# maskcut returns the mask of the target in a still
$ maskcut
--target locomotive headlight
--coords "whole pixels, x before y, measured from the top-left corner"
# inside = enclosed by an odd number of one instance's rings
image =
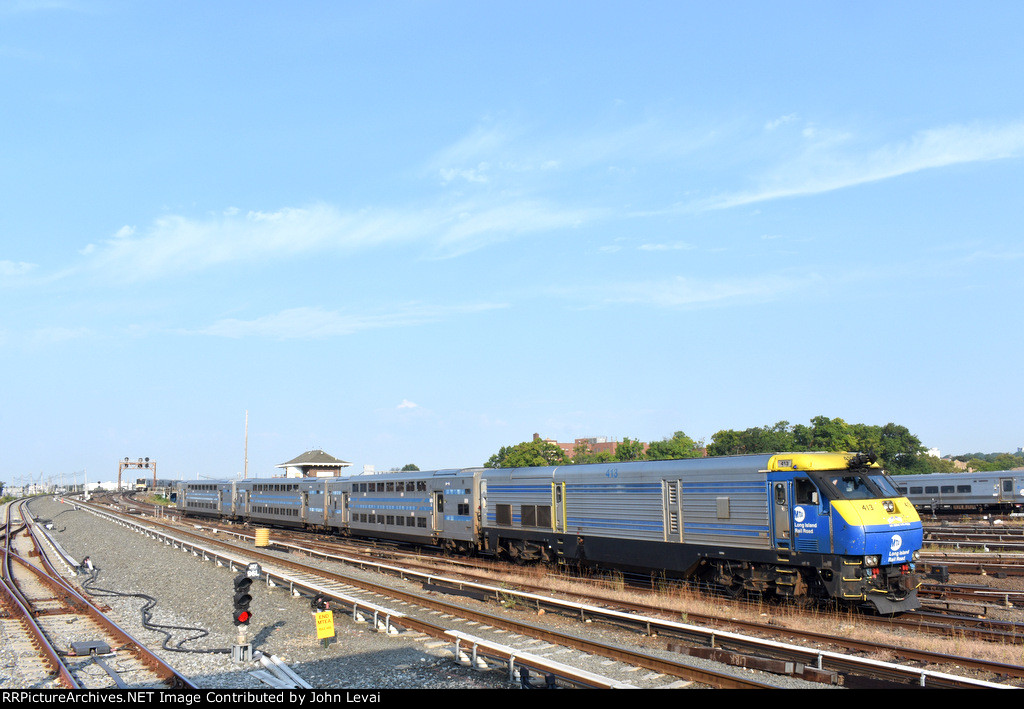
[[[877,555],[870,555],[864,557],[864,567],[875,567],[879,565],[880,557]]]
[[[889,500],[884,500],[882,504],[885,511],[889,513],[893,513],[895,509],[893,502]]]

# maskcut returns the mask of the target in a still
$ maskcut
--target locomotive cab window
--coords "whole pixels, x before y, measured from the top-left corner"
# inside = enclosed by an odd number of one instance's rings
[[[900,495],[894,483],[882,473],[851,472],[841,475],[829,475],[816,478],[817,482],[823,485],[823,490],[828,490],[828,496],[837,499],[853,500],[862,499],[871,499],[883,497],[899,497]]]
[[[807,505],[813,505],[818,504],[819,500],[818,490],[812,482],[807,478],[796,478],[794,481],[794,496],[796,504]]]

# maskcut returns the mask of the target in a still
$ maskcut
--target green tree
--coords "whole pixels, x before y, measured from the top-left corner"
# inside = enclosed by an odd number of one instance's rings
[[[1003,453],[995,456],[992,462],[992,470],[1008,470],[1021,465],[1019,458],[1009,454],[1010,453]]]
[[[703,456],[703,442],[697,442],[681,431],[676,431],[671,438],[665,438],[660,441],[653,442],[648,446],[647,455],[648,460],[658,460],[690,458]]]
[[[806,443],[806,450],[837,451],[852,451],[857,449],[857,441],[853,429],[841,418],[830,419],[825,416],[818,416],[811,419],[812,426],[809,430],[810,438]]]
[[[912,434],[906,427],[892,423],[888,423],[880,429],[880,441],[879,448],[874,451],[879,455],[880,463],[889,471],[913,471],[928,472],[928,461],[922,460],[925,449],[918,438]]]
[[[595,452],[590,450],[589,446],[585,443],[579,443],[574,446],[572,461],[573,464],[586,464],[611,462],[616,460],[615,456],[610,451],[604,450]]]
[[[707,450],[710,456],[763,453],[813,451],[875,452],[882,466],[894,473],[933,470],[938,464],[926,459],[921,441],[905,427],[892,423],[882,426],[863,424],[849,424],[842,419],[818,416],[811,419],[810,425],[798,424],[792,426],[785,420],[770,426],[749,428],[744,431],[724,430],[715,434]]]
[[[720,431],[713,435],[711,443],[707,446],[707,453],[712,456],[769,453],[799,450],[795,445],[793,429],[787,421],[781,421],[771,426],[749,428],[743,431],[727,430]]]
[[[709,456],[717,456],[738,455],[746,452],[741,436],[740,432],[733,430],[721,430],[712,435],[707,451]]]
[[[1001,453],[971,453],[953,456],[954,459],[965,463],[972,469],[986,471],[1006,470],[1024,467],[1024,453],[1018,452],[1013,454],[1000,452]]]
[[[624,462],[643,460],[645,456],[644,444],[638,440],[632,440],[627,437],[616,447],[615,454],[616,460]]]
[[[898,475],[900,474],[919,473],[952,473],[957,472],[952,460],[940,458],[926,454],[920,456],[913,470],[901,470],[893,468],[887,468],[888,472]]]
[[[532,441],[525,442],[512,446],[503,447],[485,463],[485,467],[495,468],[541,467],[556,465],[565,465],[571,462],[563,450],[557,445],[536,438]]]
[[[880,455],[882,448],[882,429],[877,426],[862,424],[851,424],[850,427],[856,441],[855,450],[859,452],[874,452]]]

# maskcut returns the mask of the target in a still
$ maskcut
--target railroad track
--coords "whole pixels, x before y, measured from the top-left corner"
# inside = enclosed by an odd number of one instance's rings
[[[932,550],[943,549],[962,550],[976,549],[982,552],[996,551],[1024,553],[1024,533],[1020,530],[1005,530],[980,532],[960,531],[943,529],[939,530],[932,529],[924,531],[924,545],[926,549]]]
[[[963,584],[924,584],[919,589],[919,596],[928,599],[966,601],[985,605],[1002,606],[1008,608],[1024,606],[1024,591],[997,589],[986,586]]]
[[[737,647],[747,642],[746,651],[767,654],[789,651],[791,661],[807,666],[820,665],[825,657],[830,664],[844,672],[902,682],[923,682],[926,675],[931,686],[977,686],[986,684],[966,677],[958,677],[915,667],[893,665],[806,648],[791,648],[778,642],[779,627],[774,628],[774,639],[767,641],[755,638],[740,638],[727,631],[694,627],[691,623],[684,624],[653,617],[641,617],[635,612],[604,609],[582,604],[570,604],[550,598],[498,588],[497,593],[516,597],[529,606],[537,605],[564,613],[580,614],[584,612],[590,617],[618,623],[642,624],[647,637],[677,634],[681,637],[700,636],[721,647],[724,638]],[[247,545],[232,545],[232,553],[247,558],[262,559],[267,566],[284,565],[286,570],[278,572],[281,582],[296,583],[296,574],[312,574],[316,579],[297,581],[309,593],[327,580],[359,586],[370,592],[385,594],[404,603],[426,606],[434,612],[455,616],[467,613],[463,607],[416,594],[402,595],[390,583],[366,585],[365,581],[354,581],[347,576],[333,576],[321,570],[312,570],[305,564],[291,565],[297,563],[272,555],[264,556]],[[974,665],[976,671],[988,672],[998,677],[1024,677],[1024,667],[981,664]],[[168,527],[167,534],[173,537],[193,537],[195,541],[182,541],[183,548],[209,541],[209,533],[187,533],[181,527]],[[470,588],[485,595],[496,593],[494,589],[482,589],[477,585],[455,582],[444,589],[438,584],[434,591],[459,594]],[[490,626],[510,622],[506,617],[480,613],[472,621]],[[932,656],[912,654],[916,663],[937,662],[948,664],[952,659],[947,655]],[[537,636],[538,630],[532,622],[505,631]],[[654,667],[655,660],[633,657],[629,661],[641,667]],[[446,627],[416,627],[422,633],[450,632]],[[599,651],[611,657],[621,652],[622,648],[605,647]],[[709,684],[735,679],[710,681],[706,678],[699,681]],[[901,653],[901,648],[887,647],[886,651]],[[347,592],[335,590],[337,597],[344,597]],[[207,547],[195,554],[211,554]],[[656,672],[666,672],[663,665],[657,665]],[[378,558],[373,563],[379,567],[384,566]],[[553,636],[543,641],[554,643]],[[567,637],[556,642],[571,642]],[[877,651],[882,647],[876,644],[872,650]],[[404,617],[399,623],[409,623]],[[912,656],[904,651],[903,656]]]
[[[1020,554],[992,553],[964,553],[930,552],[922,555],[922,564],[932,572],[942,566],[950,574],[956,574],[968,576],[987,576],[995,578],[1001,578],[1020,577],[1024,576],[1024,555]]]
[[[963,610],[964,602],[976,604],[980,608],[986,605],[1000,607],[1024,607],[1024,592],[1005,592],[985,587],[926,586],[922,595],[924,599],[934,601],[936,609],[947,611],[928,615],[912,613],[896,618],[880,617],[866,614],[858,618],[859,624],[874,626],[887,630],[899,627],[930,634],[957,637],[970,637],[1003,644],[1024,644],[1024,624],[1001,622],[965,615],[951,615],[949,607],[940,605],[940,601],[953,601]],[[486,560],[442,558],[406,552],[391,546],[340,540],[327,541],[289,530],[275,530],[275,540],[305,552],[315,551],[326,555],[339,554],[373,563],[387,560],[424,573],[446,573],[482,583],[492,582],[495,576],[506,579],[518,588],[537,593],[550,592],[573,576],[560,573],[547,574],[539,579],[525,575],[517,575],[505,565]],[[658,603],[661,589],[649,578],[628,584],[631,592],[650,595],[650,603],[631,605],[629,609],[645,613],[679,613]],[[628,583],[623,579],[605,580],[591,577],[574,581],[588,584],[588,588],[603,587],[610,591],[607,597],[594,596],[593,603],[603,603]],[[817,642],[827,642],[836,647],[847,646],[846,636],[817,634],[812,638]],[[778,635],[780,627],[764,623],[750,623],[744,626],[752,631]],[[688,612],[688,616],[705,623],[715,623],[719,619]],[[231,528],[219,527],[227,533],[244,539],[252,536]],[[755,604],[750,607],[759,613],[764,604]],[[793,630],[793,637],[800,640],[799,631]],[[945,656],[934,654],[933,662]],[[626,606],[617,597],[614,602]]]
[[[260,563],[264,580],[273,585],[286,585],[291,593],[311,596],[319,593],[326,595],[355,618],[368,622],[380,632],[393,632],[402,629],[435,637],[471,650],[475,662],[484,657],[499,660],[510,647],[508,638],[516,638],[515,663],[541,675],[557,675],[558,679],[574,686],[623,686],[630,683],[610,677],[614,668],[603,663],[610,661],[624,668],[617,671],[627,677],[636,667],[648,670],[647,685],[676,686],[689,683],[725,688],[771,688],[778,685],[740,672],[707,670],[689,663],[657,656],[639,649],[599,642],[549,628],[539,627],[532,612],[519,621],[502,613],[492,614],[446,600],[449,596],[403,590],[385,576],[376,582],[352,575],[333,572],[255,549],[250,544],[211,539],[208,533],[146,520],[145,526],[161,528],[185,550],[223,565],[244,566],[243,561]],[[578,653],[574,662],[554,662],[533,654],[530,648],[540,644],[568,648]]]
[[[74,589],[51,564],[41,546],[43,542],[31,522],[23,500],[7,506],[2,571],[5,631],[17,639],[16,647],[23,667],[38,667],[37,684],[74,689],[188,689],[194,686],[113,622],[96,606]]]

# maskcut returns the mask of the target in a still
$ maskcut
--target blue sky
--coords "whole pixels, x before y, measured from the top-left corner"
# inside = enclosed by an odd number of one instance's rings
[[[566,441],[590,435],[658,440],[678,430],[708,440],[716,431],[830,416],[868,424],[899,423],[943,453],[1015,450],[1023,444],[1022,304],[1024,149],[1024,5],[1016,2],[952,3],[443,2],[163,2],[0,0],[0,303],[0,478],[9,482],[86,472],[91,480],[116,479],[118,459],[152,457],[167,477],[230,476],[243,469],[246,411],[250,475],[267,473],[304,450],[321,448],[361,468],[478,466],[499,448],[540,435]]]

